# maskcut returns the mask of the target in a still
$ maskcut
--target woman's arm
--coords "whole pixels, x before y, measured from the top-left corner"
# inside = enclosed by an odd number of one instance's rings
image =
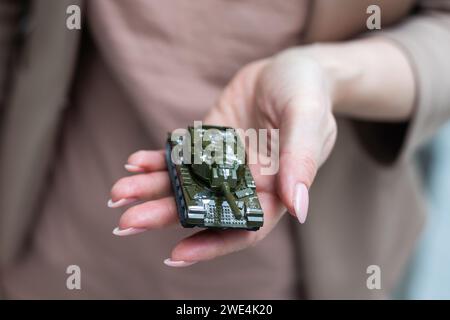
[[[333,109],[336,114],[365,119],[392,121],[401,121],[409,119],[413,111],[415,92],[415,84],[413,70],[404,52],[392,41],[378,37],[372,37],[368,39],[356,40],[338,44],[319,44],[306,48],[324,67],[329,75],[332,88]],[[306,49],[298,49],[299,52]]]
[[[197,261],[203,261],[244,249],[260,241],[272,230],[286,210],[298,219],[301,223],[305,222],[308,206],[308,191],[313,182],[318,169],[328,157],[334,145],[337,132],[335,114],[345,115],[351,118],[369,120],[378,125],[368,127],[377,143],[385,146],[395,137],[387,135],[382,124],[388,122],[396,126],[410,122],[406,143],[411,150],[428,133],[450,118],[450,18],[448,14],[440,14],[438,18],[424,13],[393,29],[366,39],[360,39],[343,43],[321,44],[290,49],[273,57],[251,63],[241,69],[224,90],[217,104],[206,117],[206,122],[240,128],[280,128],[279,171],[274,175],[263,175],[257,165],[252,168],[265,217],[264,225],[258,232],[232,231],[201,231],[181,241],[173,250],[167,264],[173,266],[187,266]],[[167,175],[163,170],[165,165],[161,152],[143,151],[133,154],[128,161],[128,170],[139,174],[119,180],[112,189],[110,206],[118,207],[136,200],[146,201],[127,209],[122,216],[115,234],[123,236],[156,228],[162,228],[177,223],[176,206],[170,191]]]

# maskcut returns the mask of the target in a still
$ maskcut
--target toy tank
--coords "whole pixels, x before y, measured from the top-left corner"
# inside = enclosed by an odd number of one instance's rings
[[[177,206],[180,221],[183,227],[191,227],[195,226],[209,228],[258,230],[263,224],[263,213],[256,192],[255,183],[244,157],[245,153],[244,148],[234,128],[211,126],[203,126],[201,127],[189,127],[185,135],[172,139],[170,133],[166,146],[166,158],[170,178]],[[175,148],[191,151],[187,156],[183,154],[177,161],[173,161],[172,153]]]

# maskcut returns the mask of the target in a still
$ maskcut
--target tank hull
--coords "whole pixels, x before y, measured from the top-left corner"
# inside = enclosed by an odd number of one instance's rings
[[[194,227],[228,229],[244,229],[254,231],[258,230],[263,224],[263,211],[260,205],[256,190],[255,183],[249,168],[245,164],[243,174],[239,178],[236,186],[231,192],[231,197],[234,201],[233,205],[237,205],[242,215],[234,214],[229,202],[232,201],[229,193],[227,196],[213,188],[206,182],[196,176],[189,164],[177,164],[172,161],[171,153],[175,143],[171,141],[169,136],[166,146],[166,158],[168,169],[173,191],[177,206],[180,223],[183,227],[190,228]]]

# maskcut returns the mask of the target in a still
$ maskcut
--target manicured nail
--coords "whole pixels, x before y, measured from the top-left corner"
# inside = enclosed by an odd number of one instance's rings
[[[124,198],[117,201],[115,202],[111,200],[113,199],[108,200],[107,206],[110,208],[118,208],[127,205],[131,204],[137,201],[139,199],[133,198]]]
[[[146,171],[142,168],[142,167],[134,165],[129,164],[125,164],[124,166],[127,171],[134,173],[138,173]]]
[[[190,266],[198,262],[199,261],[189,261],[191,262],[184,261],[178,260],[180,261],[175,261],[169,258],[168,258],[164,260],[164,264],[171,267],[185,267]]]
[[[309,195],[308,190],[305,184],[301,183],[299,183],[295,186],[294,197],[294,207],[295,213],[300,223],[302,224],[305,222],[307,215],[309,203]]]
[[[141,233],[147,231],[147,229],[141,228],[133,228],[133,227],[125,229],[121,229],[118,227],[117,227],[113,230],[113,234],[117,236],[127,236]]]

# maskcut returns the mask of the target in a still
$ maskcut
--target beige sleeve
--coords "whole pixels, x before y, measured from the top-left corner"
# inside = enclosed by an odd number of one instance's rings
[[[420,2],[417,13],[413,15],[398,25],[380,32],[378,36],[383,36],[397,44],[405,53],[409,60],[414,71],[416,84],[415,111],[410,121],[406,123],[379,123],[363,121],[354,121],[358,136],[367,150],[374,158],[383,163],[391,163],[399,159],[410,156],[423,143],[435,133],[437,129],[450,119],[450,0],[425,0]]]
[[[0,111],[4,103],[4,100],[7,87],[8,72],[10,69],[13,48],[19,31],[19,18],[22,5],[22,1],[16,0],[2,0],[0,3]]]

